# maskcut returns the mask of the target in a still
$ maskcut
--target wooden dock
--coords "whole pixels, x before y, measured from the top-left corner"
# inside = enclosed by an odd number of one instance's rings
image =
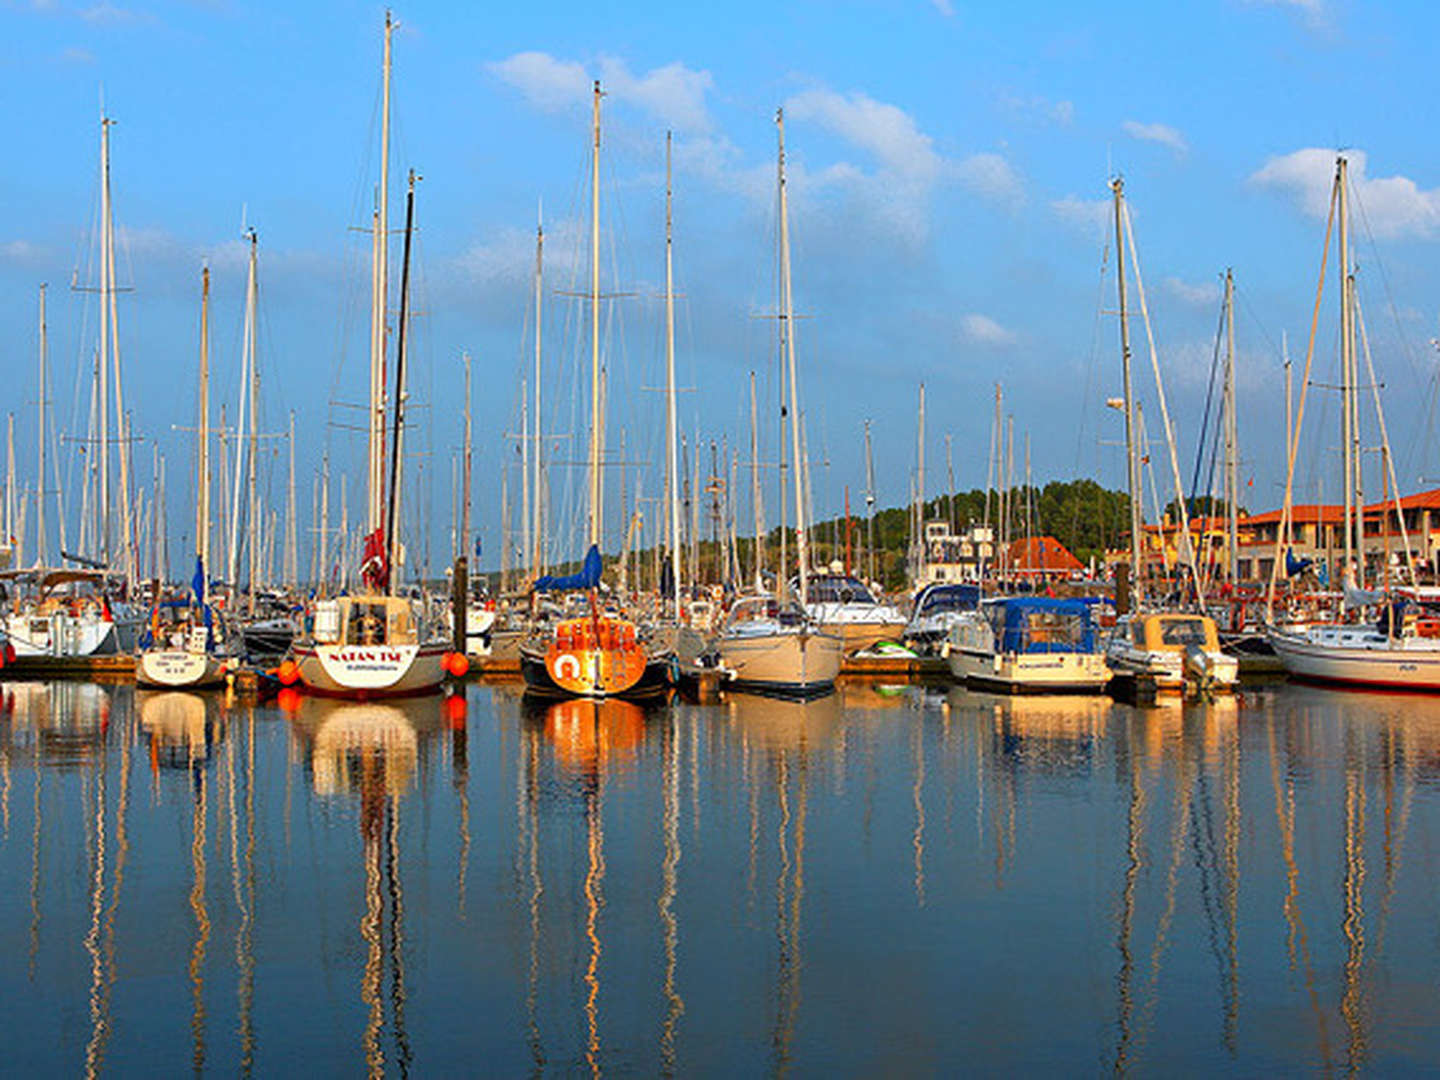
[[[135,657],[129,653],[103,656],[85,657],[20,657],[0,668],[0,681],[11,680],[70,679],[103,682],[123,682],[133,680],[136,663]]]
[[[847,656],[842,662],[840,675],[873,678],[893,678],[911,680],[924,683],[948,682],[951,678],[948,662],[943,657],[913,657],[897,656],[875,657]]]

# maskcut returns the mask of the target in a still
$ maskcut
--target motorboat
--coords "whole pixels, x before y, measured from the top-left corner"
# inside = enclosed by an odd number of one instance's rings
[[[996,598],[985,602],[978,611],[952,624],[947,641],[949,666],[954,677],[967,685],[1013,693],[1102,692],[1111,675],[1092,617],[1091,605],[1082,600],[1032,596]]]
[[[1130,614],[1119,619],[1106,647],[1107,662],[1115,676],[1140,677],[1152,680],[1158,692],[1177,693],[1188,690],[1211,691],[1233,690],[1238,680],[1238,660],[1221,650],[1215,621],[1207,615],[1187,612],[1150,612]]]

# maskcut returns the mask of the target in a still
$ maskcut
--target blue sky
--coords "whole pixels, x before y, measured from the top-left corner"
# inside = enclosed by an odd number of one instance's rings
[[[725,7],[417,4],[395,9],[395,222],[405,167],[420,171],[415,381],[436,563],[449,555],[451,459],[460,440],[460,351],[476,357],[477,511],[489,564],[498,556],[499,469],[515,459],[520,377],[527,364],[534,217],[544,202],[549,288],[565,290],[581,252],[590,78],[606,85],[605,288],[635,294],[616,303],[608,334],[614,454],[624,427],[630,486],[660,493],[662,327],[664,131],[675,131],[676,245],[684,428],[748,445],[748,371],[759,373],[766,460],[773,460],[777,385],[770,311],[774,292],[774,108],[787,108],[799,353],[817,516],[837,512],[846,483],[860,506],[863,420],[872,419],[881,505],[904,501],[914,467],[916,387],[927,382],[927,492],[944,491],[944,436],[952,435],[957,487],[984,485],[993,382],[1002,380],[1018,436],[1030,432],[1036,481],[1087,475],[1121,486],[1118,415],[1100,407],[1120,382],[1112,278],[1100,290],[1108,175],[1125,175],[1159,352],[1189,481],[1213,344],[1222,271],[1233,265],[1239,291],[1242,477],[1254,479],[1254,506],[1278,505],[1284,447],[1280,333],[1303,359],[1334,147],[1351,152],[1362,298],[1404,487],[1438,480],[1427,432],[1438,332],[1434,243],[1440,232],[1440,153],[1425,124],[1438,19],[1426,3],[1373,5],[1326,0],[1222,0],[1188,4],[736,3]],[[122,345],[136,428],[170,460],[173,539],[188,529],[189,436],[172,428],[193,423],[199,264],[213,266],[216,403],[237,393],[244,221],[260,231],[263,417],[276,430],[297,410],[302,507],[322,451],[352,475],[351,506],[359,504],[360,448],[344,407],[363,388],[368,241],[351,229],[366,220],[373,182],[381,6],[46,1],[5,4],[0,66],[10,163],[0,181],[0,325],[23,468],[33,457],[35,287],[51,282],[52,387],[62,428],[77,414],[76,364],[95,348],[71,275],[85,279],[96,207],[99,98],[114,116],[114,185],[122,242]],[[575,302],[547,295],[545,400],[555,457],[574,458],[567,434],[583,432]],[[1299,475],[1303,488],[1334,487],[1335,403],[1317,391]],[[559,468],[552,481],[556,542],[573,542],[579,490]],[[1333,383],[1335,302],[1326,297],[1314,380]],[[1147,363],[1136,377],[1156,418]],[[779,516],[771,481],[767,520]]]

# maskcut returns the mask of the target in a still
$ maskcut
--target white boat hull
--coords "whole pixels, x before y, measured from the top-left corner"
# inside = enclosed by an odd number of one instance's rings
[[[9,616],[6,621],[6,636],[18,659],[33,658],[80,658],[115,655],[133,651],[138,637],[139,616],[117,610],[111,619],[85,613],[74,615],[64,612],[42,615],[19,613]]]
[[[959,648],[952,645],[949,656],[949,665],[953,676],[966,684],[1018,693],[1034,692],[1047,693],[1077,692],[1082,693],[1099,693],[1112,676],[1104,656],[1098,653],[997,653]]]
[[[443,642],[423,645],[363,645],[313,644],[294,647],[292,657],[298,668],[300,681],[309,693],[360,699],[421,694],[439,691],[445,675],[443,661],[447,648]]]
[[[209,654],[176,649],[153,649],[140,652],[136,668],[136,683],[143,688],[165,689],[194,688],[221,685],[228,670],[225,662]]]
[[[1339,644],[1315,640],[1312,636],[1276,631],[1270,635],[1271,643],[1288,673],[1299,678],[1329,683],[1430,692],[1440,692],[1440,649],[1429,643],[1420,647],[1406,647],[1408,643],[1378,642],[1368,646]]]
[[[831,688],[839,674],[845,649],[841,638],[829,633],[788,633],[723,638],[717,643],[722,665],[733,673],[732,684],[738,688],[750,688],[778,693],[807,694],[820,692]]]

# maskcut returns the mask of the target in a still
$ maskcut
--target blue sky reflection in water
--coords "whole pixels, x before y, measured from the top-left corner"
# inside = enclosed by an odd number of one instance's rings
[[[1100,699],[1028,700],[857,685],[809,706],[738,697],[721,706],[644,709],[621,703],[527,707],[509,688],[470,688],[467,722],[453,724],[440,700],[369,706],[305,701],[294,714],[181,694],[138,696],[128,688],[36,683],[4,685],[0,790],[0,997],[7,1072],[51,1072],[457,1073],[932,1073],[944,1071],[1411,1070],[1440,1058],[1435,917],[1440,702],[1278,686],[1233,702],[1139,711]]]

